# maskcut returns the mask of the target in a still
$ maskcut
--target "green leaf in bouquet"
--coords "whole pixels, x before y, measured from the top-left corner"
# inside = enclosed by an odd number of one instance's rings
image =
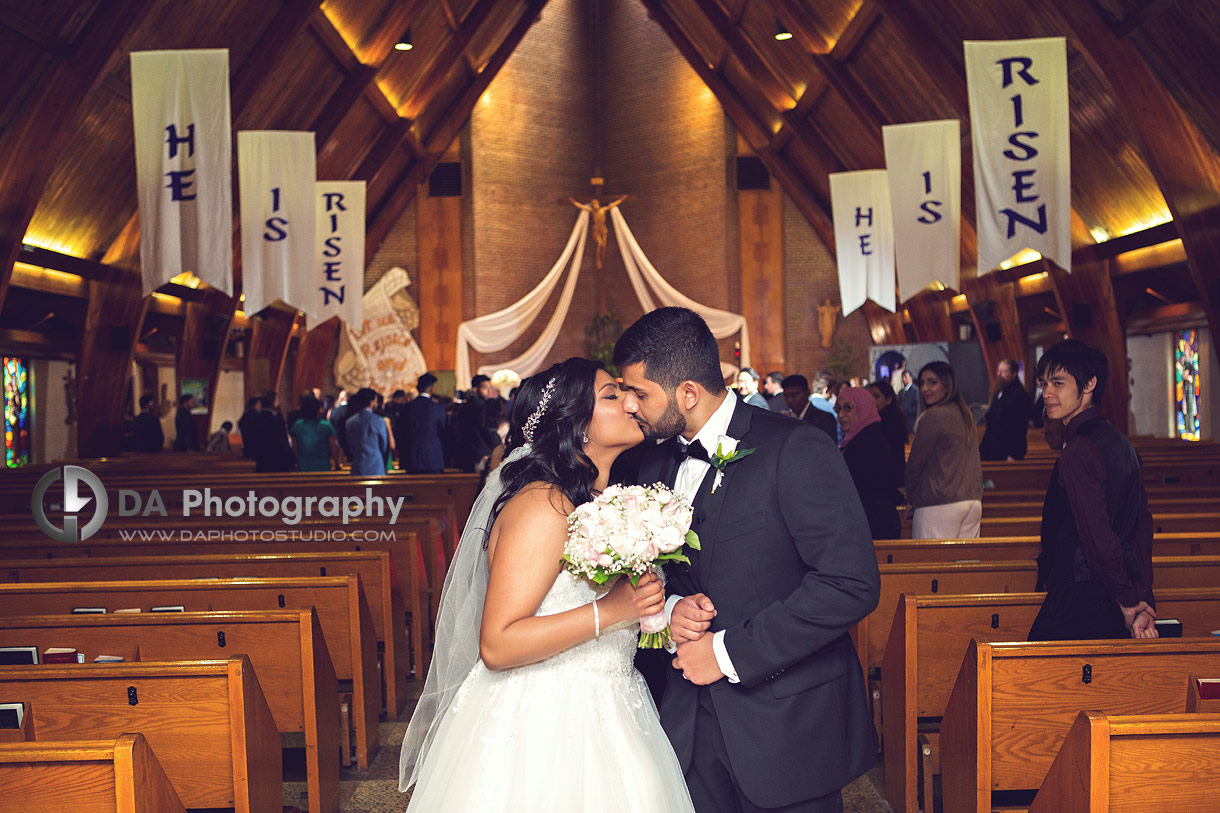
[[[701,550],[698,534],[692,530],[688,530],[685,535],[685,544],[694,550]]]

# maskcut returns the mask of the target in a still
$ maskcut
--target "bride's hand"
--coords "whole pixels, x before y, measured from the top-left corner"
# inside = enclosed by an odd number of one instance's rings
[[[650,572],[641,577],[637,586],[632,586],[630,579],[623,576],[599,603],[603,608],[603,613],[607,609],[611,609],[614,616],[614,622],[631,621],[659,613],[664,610],[665,600],[663,584],[657,576]]]

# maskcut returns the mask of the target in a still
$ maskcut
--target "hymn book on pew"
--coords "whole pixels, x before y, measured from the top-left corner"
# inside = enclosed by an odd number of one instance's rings
[[[79,654],[75,648],[63,647],[53,647],[44,650],[42,657],[42,663],[47,664],[83,663],[83,656]]]
[[[1196,685],[1198,693],[1200,699],[1209,700],[1220,700],[1220,678],[1196,678]]]
[[[71,610],[72,614],[107,614],[107,609],[103,607],[76,607]]]
[[[0,648],[0,665],[35,665],[39,664],[38,650],[37,646],[9,646]]]
[[[121,656],[111,655],[106,655],[102,654],[94,658],[93,663],[120,663],[125,661],[125,658]]]
[[[0,703],[0,729],[8,729],[17,730],[21,728],[24,716],[24,704],[19,702],[17,703]]]
[[[163,606],[155,606],[151,608],[151,612],[155,613],[162,612],[185,612],[185,605],[165,605]]]

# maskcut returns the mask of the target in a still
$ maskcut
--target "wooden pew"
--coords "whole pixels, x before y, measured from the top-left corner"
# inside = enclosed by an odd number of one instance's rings
[[[1081,711],[1071,726],[1031,806],[1030,813],[1058,813],[1062,811],[1088,811],[1092,813],[1118,813],[1126,811],[1172,810],[1176,813],[1210,813],[1217,809],[1216,778],[1220,773],[1220,715],[1180,714],[1113,716],[1094,711]]]
[[[1214,532],[1220,525],[1220,512],[1214,511],[1215,502],[1192,513],[1153,513],[1154,533],[1185,532],[1189,533]],[[983,517],[980,524],[980,537],[1032,536],[1040,533],[1041,515]]]
[[[878,564],[897,564],[927,562],[997,561],[1035,558],[1042,548],[1039,535],[966,539],[928,539],[874,540]],[[1158,556],[1220,555],[1220,532],[1163,533],[1155,535],[1153,553]]]
[[[1220,660],[1220,640],[1195,638],[1130,641],[1102,641],[1051,643],[970,643],[941,722],[942,784],[945,813],[991,811],[993,791],[1032,791],[1040,787],[1076,715],[1085,708],[1112,714],[1156,714],[1182,711],[1182,685],[1188,674],[1207,672]]]
[[[4,809],[10,813],[45,813],[56,810],[69,810],[81,813],[100,813],[117,810],[126,813],[185,813],[185,809],[143,734],[122,734],[115,740],[93,740],[35,743],[0,743],[0,785],[4,790]]]
[[[31,616],[5,617],[0,630],[0,646],[36,645],[42,651],[49,647],[74,647],[90,662],[99,654],[119,655],[129,662],[197,660],[244,655],[249,658],[279,733],[302,732],[305,738],[306,779],[311,813],[332,813],[339,809],[339,721],[337,680],[314,609],[253,612],[228,612]]]
[[[0,584],[0,617],[34,614],[51,615],[70,613],[74,607],[141,608],[146,613],[151,606],[182,605],[187,611],[295,609],[314,607],[339,681],[352,681],[358,769],[366,770],[379,749],[380,676],[376,667],[376,648],[371,617],[358,576],[329,576],[323,577],[72,582],[29,584]]]
[[[893,620],[881,670],[881,694],[887,799],[895,810],[917,810],[918,761],[923,751],[916,744],[922,730],[932,768],[923,772],[924,800],[930,798],[931,776],[939,759],[934,724],[944,713],[960,664],[972,640],[990,643],[1024,641],[1046,595],[1042,593],[1015,593],[984,595],[935,596],[901,595]],[[1181,620],[1185,636],[1205,636],[1220,628],[1220,587],[1185,589],[1166,589],[1157,591],[1158,616]]]
[[[126,732],[141,732],[153,749],[178,797],[186,807],[235,807],[239,813],[259,813],[282,808],[282,774],[279,736],[249,660],[245,658],[193,662],[0,667],[0,696],[31,703],[36,742],[115,738]]]
[[[984,562],[888,564],[879,565],[881,580],[881,593],[878,608],[857,626],[868,642],[868,668],[881,667],[899,597],[903,593],[918,595],[961,595],[979,593],[1029,593],[1035,590],[1037,578],[1036,562],[1027,560]],[[1205,588],[1220,584],[1220,557],[1204,556],[1163,557],[1153,556],[1154,592],[1169,588]]]
[[[125,580],[359,575],[369,606],[376,639],[384,648],[383,684],[386,688],[388,714],[396,720],[406,703],[408,656],[404,606],[390,554],[384,551],[337,551],[321,553],[171,555],[140,557],[104,557],[0,561],[0,582],[19,583]]]

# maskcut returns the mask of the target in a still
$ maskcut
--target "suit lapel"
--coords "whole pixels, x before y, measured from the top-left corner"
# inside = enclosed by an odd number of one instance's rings
[[[677,444],[677,438],[672,438],[658,445],[647,454],[639,469],[639,480],[641,485],[649,485],[659,482],[672,489],[676,480],[678,464],[674,448]]]
[[[717,471],[713,465],[706,474],[694,501],[693,506],[701,543],[701,548],[694,563],[699,583],[706,585],[709,576],[712,559],[716,550],[715,542],[722,512],[734,478],[735,470],[739,463],[730,463],[725,467],[720,486],[713,492]],[[739,441],[747,435],[750,427],[752,410],[747,404],[737,404],[726,435]],[[714,454],[715,448],[708,452]]]

